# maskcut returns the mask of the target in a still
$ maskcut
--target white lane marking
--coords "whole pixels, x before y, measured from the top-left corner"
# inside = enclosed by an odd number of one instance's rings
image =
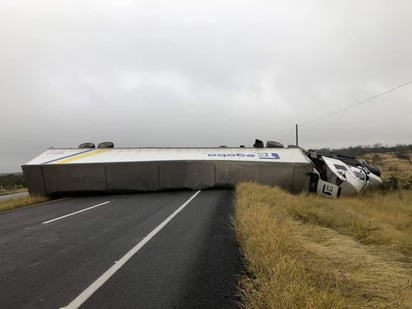
[[[194,194],[183,204],[169,216],[153,230],[148,234],[134,247],[128,252],[119,260],[114,262],[114,265],[112,266],[96,280],[79,295],[69,304],[64,307],[59,308],[62,309],[77,309],[112,276],[131,258],[147,243],[158,233],[180,212],[202,191],[200,190]]]
[[[48,224],[64,218],[75,215],[79,213],[81,213],[88,210],[102,206],[107,204],[111,202],[109,201],[107,201],[102,203],[83,209],[82,209],[78,211],[64,215],[64,216],[59,217],[46,221],[42,222],[42,224]]]

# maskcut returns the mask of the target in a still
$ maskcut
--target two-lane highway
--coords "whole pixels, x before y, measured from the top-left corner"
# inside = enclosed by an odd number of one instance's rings
[[[0,214],[0,308],[106,308],[235,308],[237,278],[241,270],[240,256],[229,221],[233,210],[232,191],[186,191],[69,198],[30,208],[17,210]]]

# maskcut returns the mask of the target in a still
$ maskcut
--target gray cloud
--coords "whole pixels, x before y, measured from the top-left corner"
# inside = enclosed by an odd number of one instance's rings
[[[111,140],[118,146],[202,146],[251,144],[254,137],[278,140],[286,144],[294,143],[294,123],[303,123],[357,102],[412,79],[412,41],[410,37],[412,4],[408,1],[210,1],[203,3],[192,1],[12,1],[0,0],[0,34],[2,41],[0,52],[0,172],[18,170],[20,165],[49,146],[62,147],[75,146],[81,142]],[[301,128],[301,140],[304,147],[336,147],[380,142],[384,144],[411,143],[412,85],[366,104]]]

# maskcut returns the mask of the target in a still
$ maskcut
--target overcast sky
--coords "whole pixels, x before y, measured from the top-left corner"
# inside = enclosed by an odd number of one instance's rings
[[[117,146],[207,146],[253,144],[255,137],[294,144],[294,126],[333,112],[403,83],[412,80],[412,2],[408,0],[325,1],[168,1],[40,0],[36,1],[0,0],[0,172],[19,171],[21,165],[49,147],[75,147],[83,141],[99,142],[109,140]],[[385,144],[412,143],[412,84],[361,106],[301,127],[301,145],[306,148],[351,146],[380,143]]]

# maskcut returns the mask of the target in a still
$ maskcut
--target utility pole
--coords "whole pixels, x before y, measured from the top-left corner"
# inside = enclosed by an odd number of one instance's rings
[[[299,137],[298,124],[296,124],[296,144],[297,148],[299,145],[298,141],[299,143]]]

